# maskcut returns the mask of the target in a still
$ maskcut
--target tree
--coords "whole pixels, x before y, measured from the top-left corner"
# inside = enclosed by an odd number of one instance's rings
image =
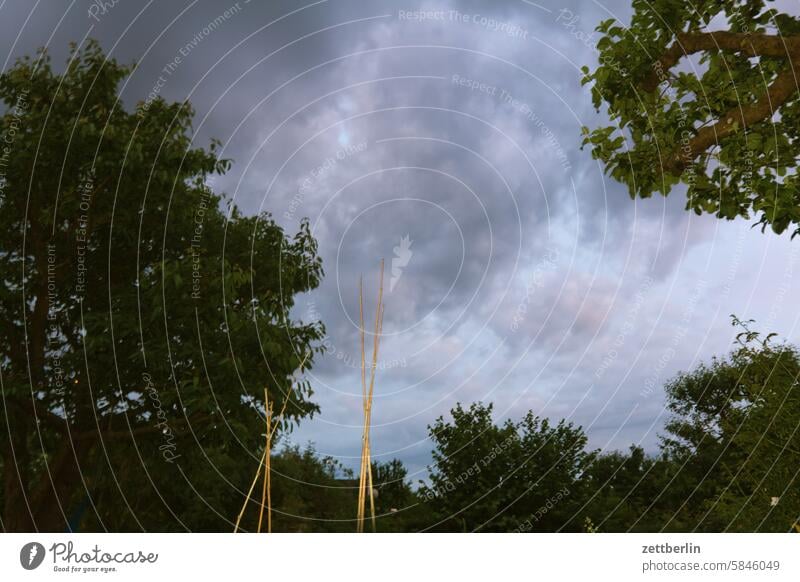
[[[268,215],[246,216],[208,185],[209,176],[225,173],[231,162],[218,158],[216,141],[205,150],[192,144],[192,109],[188,103],[169,104],[158,98],[126,111],[117,90],[133,69],[106,58],[95,41],[81,47],[73,47],[66,71],[55,73],[46,52],[21,60],[0,76],[0,98],[9,107],[0,119],[0,141],[3,145],[0,184],[0,304],[2,368],[2,527],[7,531],[78,529],[82,522],[113,530],[228,529],[252,474],[248,462],[261,443],[265,383],[278,410],[288,398],[285,428],[316,411],[309,384],[292,380],[300,361],[317,349],[324,330],[318,322],[293,321],[290,316],[294,295],[317,287],[323,272],[307,222],[290,238]]]
[[[605,104],[612,125],[584,131],[584,142],[612,177],[628,186],[631,197],[647,198],[657,191],[666,196],[681,181],[687,188],[687,211],[715,214],[718,218],[757,217],[763,229],[769,226],[778,234],[792,227],[794,236],[800,233],[800,197],[797,166],[800,155],[800,96],[797,73],[800,68],[800,19],[768,7],[766,0],[634,0],[631,24],[627,27],[612,19],[599,24],[599,65],[592,73],[585,66],[583,84],[590,84],[593,103],[598,110]]]
[[[632,446],[628,452],[613,451],[596,456],[581,475],[579,495],[582,503],[571,519],[578,524],[583,523],[588,518],[601,532],[652,531],[659,531],[662,521],[651,512],[646,520],[641,519],[652,501],[661,491],[664,463],[646,454],[642,447]]]
[[[764,338],[749,329],[749,323],[734,319],[736,324],[745,326],[738,336],[739,347],[728,358],[712,360],[711,364],[679,376],[666,387],[669,408],[673,415],[666,428],[668,433],[663,442],[663,450],[674,463],[674,472],[665,494],[671,514],[665,526],[678,531],[790,531],[800,516],[800,494],[797,486],[800,481],[800,354],[791,345],[773,345],[770,335]]]
[[[408,471],[399,459],[393,459],[387,462],[372,461],[372,468],[374,485],[377,495],[375,499],[376,505],[376,524],[378,531],[387,532],[407,531],[415,517],[416,498],[407,480]]]
[[[498,426],[492,420],[492,406],[476,403],[465,409],[459,404],[451,412],[453,419],[450,423],[441,417],[428,429],[435,446],[429,484],[422,486],[418,492],[421,502],[429,507],[434,519],[429,528],[447,531],[554,531],[566,523],[574,510],[576,483],[592,456],[584,450],[587,440],[581,429],[563,421],[554,426],[529,412],[517,424],[509,420]]]
[[[337,460],[329,456],[321,457],[311,445],[301,449],[298,445],[288,445],[272,457],[273,511],[273,532],[355,532],[358,494],[358,479],[354,479],[353,471],[345,467]],[[415,498],[406,481],[407,469],[396,459],[386,463],[373,461],[373,472],[375,487],[378,492],[376,498],[376,525],[379,532],[408,530],[407,509],[414,505]],[[242,521],[243,531],[256,531],[259,509],[259,499],[253,499],[247,508]]]
[[[288,446],[273,458],[273,531],[288,532],[354,532],[357,497],[357,488],[342,484],[343,477],[348,483],[352,481],[352,472],[330,457],[320,457],[311,445],[303,449],[297,446]],[[250,522],[246,523],[248,531],[256,531],[257,501],[250,510]]]

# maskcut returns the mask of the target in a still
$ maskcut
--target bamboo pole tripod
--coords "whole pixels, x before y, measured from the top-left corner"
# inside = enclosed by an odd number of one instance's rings
[[[371,462],[370,439],[371,415],[380,338],[384,313],[383,296],[384,263],[381,259],[378,298],[374,328],[372,357],[371,362],[369,383],[367,383],[366,368],[365,335],[363,293],[363,276],[359,283],[360,338],[361,360],[362,401],[364,417],[358,500],[357,525],[357,532],[362,533],[364,529],[364,522],[366,518],[366,499],[369,495],[371,523],[373,531],[376,531],[374,492]]]
[[[272,533],[271,504],[271,457],[272,445],[275,434],[282,423],[289,400],[289,393],[286,394],[282,408],[277,418],[273,421],[274,412],[273,404],[269,399],[268,391],[265,386],[264,393],[266,430],[265,435],[265,448],[260,460],[257,470],[235,524],[234,533],[238,531],[241,520],[263,469],[264,469],[264,476],[258,522],[257,533],[261,533],[265,507],[267,515],[267,533]],[[301,362],[299,370],[303,371],[308,355]]]

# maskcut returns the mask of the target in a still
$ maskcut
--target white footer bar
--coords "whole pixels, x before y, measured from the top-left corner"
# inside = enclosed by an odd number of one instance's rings
[[[180,576],[198,576],[197,580],[218,579],[231,580],[258,579],[346,581],[352,582],[370,577],[383,582],[397,581],[522,580],[662,580],[798,580],[800,576],[800,535],[786,534],[387,534],[377,535],[323,534],[0,534],[0,579],[5,580],[164,580]]]

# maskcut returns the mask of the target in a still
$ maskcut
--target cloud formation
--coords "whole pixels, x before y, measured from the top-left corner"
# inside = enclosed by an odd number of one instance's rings
[[[398,456],[419,470],[429,458],[426,426],[459,402],[494,401],[498,416],[518,418],[529,409],[546,416],[566,417],[586,427],[593,446],[614,448],[640,442],[651,448],[664,418],[661,385],[675,373],[730,347],[729,313],[757,319],[790,339],[797,339],[796,315],[780,316],[795,291],[796,252],[786,238],[760,234],[742,222],[722,222],[685,213],[680,191],[665,199],[633,201],[580,147],[580,126],[602,123],[580,81],[580,66],[595,63],[593,27],[605,17],[629,18],[629,0],[568,2],[557,9],[527,1],[375,2],[223,2],[117,3],[103,11],[92,11],[90,2],[75,2],[63,14],[22,0],[5,2],[0,13],[0,48],[7,68],[14,58],[47,44],[57,62],[69,42],[94,37],[119,61],[140,63],[122,94],[128,106],[155,91],[168,100],[190,100],[197,110],[196,143],[219,137],[235,167],[214,186],[227,192],[246,212],[268,211],[291,232],[307,216],[319,241],[326,272],[322,286],[297,304],[297,318],[321,318],[328,328],[327,353],[309,375],[323,413],[290,436],[353,465],[360,449],[357,282],[363,274],[369,302],[374,300],[379,260],[387,260],[387,290],[396,265],[401,271],[388,293],[374,410],[373,455],[380,460]]]

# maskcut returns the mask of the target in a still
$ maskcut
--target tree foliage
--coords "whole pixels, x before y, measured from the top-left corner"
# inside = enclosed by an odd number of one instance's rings
[[[358,479],[354,478],[353,471],[332,457],[319,455],[313,446],[302,448],[296,445],[288,445],[272,458],[272,494],[274,531],[287,532],[351,532],[355,530],[358,492]],[[406,479],[407,473],[401,462],[395,459],[385,463],[377,461],[372,462],[376,509],[376,531],[381,532],[406,531],[412,526],[409,512],[415,505],[415,497]],[[254,499],[248,507],[241,524],[245,531],[257,531],[259,500]]]
[[[715,531],[788,531],[800,516],[800,497],[797,486],[800,475],[800,355],[793,346],[772,344],[770,336],[764,338],[749,329],[749,322],[735,321],[745,328],[738,336],[739,347],[728,358],[712,360],[711,364],[679,376],[666,387],[669,408],[673,414],[662,449],[676,467],[673,482],[673,496],[683,499],[680,504],[674,504],[672,518],[692,529]]]
[[[262,428],[265,384],[278,410],[287,398],[286,427],[315,411],[310,386],[292,377],[303,358],[309,366],[323,331],[320,323],[294,321],[289,317],[295,295],[317,287],[323,270],[307,223],[291,238],[268,215],[246,216],[208,186],[208,177],[226,172],[231,162],[219,158],[217,141],[204,149],[193,144],[192,110],[188,103],[168,103],[160,99],[126,110],[117,90],[132,70],[105,56],[95,42],[73,50],[64,72],[55,71],[46,52],[21,60],[0,76],[0,97],[9,108],[0,118],[0,142],[5,143],[0,212],[0,303],[2,370],[3,527],[7,530],[62,530],[87,518],[122,529],[225,528],[232,515],[215,513],[215,505],[248,480],[227,474],[233,458],[257,449]]]
[[[582,430],[562,421],[556,427],[529,412],[520,422],[493,423],[491,405],[476,404],[452,409],[452,421],[439,418],[429,431],[435,446],[429,480],[417,493],[426,520],[416,528],[450,531],[597,531],[610,532],[699,531],[784,532],[800,528],[800,391],[800,353],[791,345],[774,343],[772,335],[764,337],[750,329],[750,322],[733,321],[744,329],[737,337],[737,348],[728,356],[679,375],[666,385],[667,404],[670,414],[658,453],[648,455],[641,447],[632,446],[629,451],[588,451]]]
[[[797,166],[800,155],[800,94],[796,75],[800,61],[800,19],[778,11],[766,0],[705,0],[689,2],[678,0],[633,0],[633,15],[629,27],[611,18],[599,24],[599,65],[594,71],[584,68],[584,84],[590,84],[593,103],[598,110],[604,106],[612,124],[592,130],[584,128],[584,145],[590,145],[594,157],[602,161],[609,175],[628,186],[631,196],[646,198],[657,192],[667,195],[678,183],[686,184],[687,208],[699,214],[710,213],[720,218],[757,217],[763,228],[769,227],[778,233],[792,228],[793,236],[800,233],[800,199]]]
[[[573,504],[569,496],[574,493],[576,484],[591,456],[585,449],[587,439],[581,429],[563,421],[554,426],[529,412],[519,422],[507,421],[500,425],[493,424],[491,405],[474,404],[465,409],[459,405],[452,410],[452,423],[440,417],[430,429],[430,436],[435,446],[429,484],[420,488],[419,496],[432,515],[429,527],[438,531],[508,531],[520,528],[542,531],[553,531],[565,523]]]

